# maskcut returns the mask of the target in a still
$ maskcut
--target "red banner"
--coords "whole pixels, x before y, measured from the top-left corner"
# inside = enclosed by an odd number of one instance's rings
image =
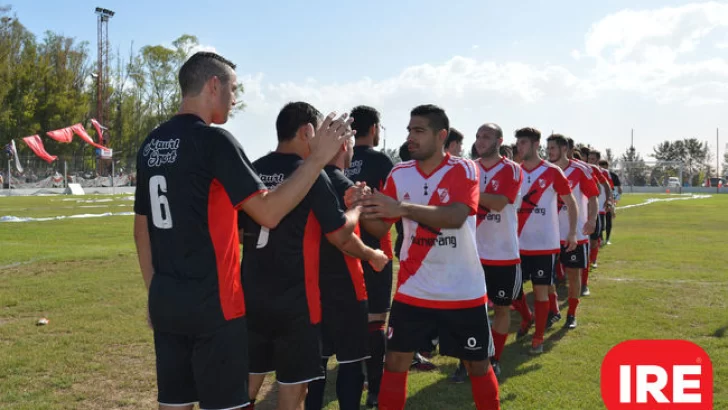
[[[65,128],[51,131],[46,133],[49,137],[59,142],[64,143],[70,143],[73,138],[73,132],[70,126]]]
[[[57,156],[51,155],[46,151],[40,138],[38,135],[34,135],[23,138],[24,141],[35,154],[40,158],[50,163],[57,159]]]
[[[70,127],[69,128],[77,135],[82,138],[85,142],[98,148],[104,149],[107,148],[93,141],[93,140],[87,133],[85,129],[81,123],[77,123]]]
[[[91,122],[96,130],[97,132],[98,141],[103,144],[103,130],[106,130],[107,128],[100,124],[97,120],[92,118]]]

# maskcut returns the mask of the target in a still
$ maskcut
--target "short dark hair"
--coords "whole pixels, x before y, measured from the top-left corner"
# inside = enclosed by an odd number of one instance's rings
[[[573,153],[573,157],[574,159],[583,160],[582,156],[580,152],[581,151],[575,150]]]
[[[606,160],[599,160],[597,165],[608,168],[609,166],[609,162]]]
[[[501,145],[500,150],[500,155],[505,157],[509,159],[512,159],[513,157],[513,152],[510,146],[508,145]]]
[[[514,158],[517,154],[518,156],[518,151],[517,144],[515,144],[511,145],[511,147],[513,156]]]
[[[281,142],[288,141],[294,138],[296,133],[300,127],[310,123],[316,127],[318,122],[324,117],[321,112],[311,105],[305,102],[290,102],[281,109],[276,120],[276,126],[278,141]]]
[[[445,149],[449,148],[450,144],[455,143],[461,142],[464,140],[464,136],[460,131],[453,127],[450,127],[449,130],[448,135],[447,137],[444,145]]]
[[[428,119],[428,126],[436,133],[444,129],[449,131],[450,127],[447,115],[443,109],[435,105],[429,104],[424,105],[420,105],[411,110],[410,115],[424,117]]]
[[[568,142],[566,138],[563,135],[559,134],[553,134],[547,138],[547,142],[549,142],[553,141],[560,147],[568,147]]]
[[[223,83],[227,84],[230,80],[230,71],[235,70],[236,65],[230,61],[215,53],[209,52],[197,52],[186,61],[179,70],[178,79],[182,96],[194,96],[199,95],[206,82],[212,77],[217,76]]]
[[[529,127],[525,127],[515,131],[515,138],[527,138],[534,142],[540,141],[541,136],[541,132],[535,128]]]
[[[352,108],[350,115],[354,120],[351,125],[352,129],[356,131],[355,138],[359,138],[368,136],[371,127],[380,123],[380,113],[374,108],[369,106],[362,105]]]
[[[475,159],[479,157],[479,155],[477,151],[475,143],[471,146],[470,157],[471,159]]]
[[[408,144],[409,143],[405,142],[400,146],[399,151],[399,156],[402,161],[407,161],[411,160],[411,155],[408,148]]]
[[[581,152],[583,158],[584,157],[588,157],[589,154],[591,150],[589,147],[585,146],[581,146],[581,147],[577,149]]]
[[[574,149],[574,142],[573,138],[569,137],[567,138],[566,139],[568,146],[569,151]]]
[[[595,155],[598,161],[599,160],[601,159],[601,153],[597,150],[590,150],[589,153],[589,155]]]

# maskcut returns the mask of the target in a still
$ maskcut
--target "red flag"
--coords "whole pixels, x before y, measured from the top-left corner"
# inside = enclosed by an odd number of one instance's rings
[[[53,139],[62,143],[70,143],[73,138],[73,132],[70,126],[65,128],[55,130],[47,132],[46,134]]]
[[[69,127],[74,133],[80,137],[89,144],[102,149],[107,149],[103,145],[97,144],[87,133],[85,129],[81,123],[77,123],[70,127]]]
[[[49,163],[50,163],[57,159],[57,156],[47,153],[39,136],[38,135],[34,135],[23,138],[24,141],[37,156]]]
[[[102,125],[95,119],[92,118],[91,121],[95,129],[96,129],[99,143],[103,143],[103,130],[109,129]]]

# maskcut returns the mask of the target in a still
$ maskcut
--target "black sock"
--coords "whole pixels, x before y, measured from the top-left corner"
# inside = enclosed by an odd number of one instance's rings
[[[336,386],[336,391],[340,410],[359,410],[363,389],[364,376],[363,369],[360,362],[339,364]]]
[[[324,379],[315,380],[308,383],[308,392],[305,401],[305,410],[321,410],[323,406],[324,394],[326,383],[326,379],[328,359],[324,358],[322,362],[324,370]]]
[[[370,354],[371,358],[366,361],[368,385],[368,396],[377,397],[379,393],[379,389],[383,372],[385,349],[385,344],[384,321],[369,322],[369,340]]]
[[[612,225],[612,217],[611,213],[608,212],[605,217],[606,221],[606,242],[610,242],[609,241],[611,235]]]

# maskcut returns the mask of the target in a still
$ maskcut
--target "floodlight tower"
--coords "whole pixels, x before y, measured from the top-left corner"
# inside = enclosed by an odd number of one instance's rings
[[[97,15],[97,24],[98,64],[96,75],[97,85],[97,106],[96,119],[102,124],[104,124],[105,87],[108,77],[109,42],[108,37],[108,23],[110,18],[114,16],[115,12],[101,7],[96,7],[95,12]]]

